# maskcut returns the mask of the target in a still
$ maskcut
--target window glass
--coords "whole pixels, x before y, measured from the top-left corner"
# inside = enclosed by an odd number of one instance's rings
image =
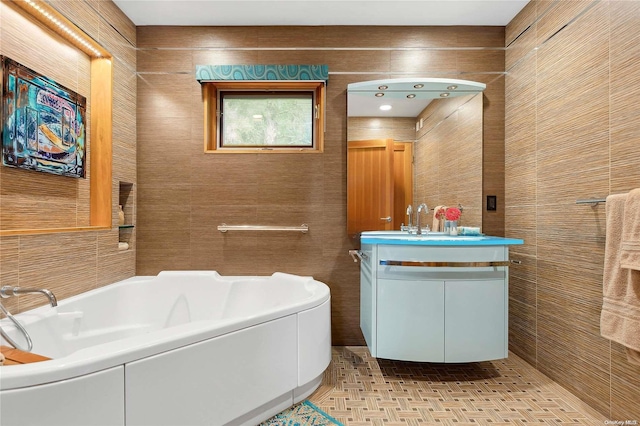
[[[220,147],[289,147],[312,148],[314,131],[314,92],[294,92],[276,91],[267,93],[258,92],[220,91]]]

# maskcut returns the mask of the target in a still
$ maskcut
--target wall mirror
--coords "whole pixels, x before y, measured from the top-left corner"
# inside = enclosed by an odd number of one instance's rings
[[[421,218],[422,224],[433,224],[433,207],[441,205],[450,206],[462,205],[464,209],[460,225],[482,227],[483,103],[482,93],[486,84],[464,80],[429,78],[403,78],[360,82],[349,84],[347,90],[347,172],[348,186],[347,190],[348,234],[354,236],[365,230],[398,230],[402,223],[408,224],[407,205],[414,205],[414,218],[417,205],[425,202],[431,210]]]

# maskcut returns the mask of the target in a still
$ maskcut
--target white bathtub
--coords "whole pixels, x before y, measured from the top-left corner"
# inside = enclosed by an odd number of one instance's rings
[[[331,356],[330,321],[330,293],[326,285],[311,278],[278,273],[268,277],[224,277],[213,271],[161,272],[157,277],[135,277],[61,301],[56,309],[45,306],[16,316],[28,330],[34,343],[32,352],[52,358],[48,361],[22,365],[0,367],[0,422],[3,426],[26,425],[69,426],[110,425],[254,425],[305,398],[318,387]],[[1,326],[18,342],[24,341],[5,318]]]

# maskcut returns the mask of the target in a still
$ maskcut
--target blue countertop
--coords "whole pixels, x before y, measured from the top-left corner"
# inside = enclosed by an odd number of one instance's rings
[[[361,233],[361,244],[396,245],[411,245],[434,246],[490,246],[520,245],[525,242],[520,239],[507,238],[492,236],[453,236],[441,234],[433,234],[419,235],[404,233],[397,231],[372,231]]]

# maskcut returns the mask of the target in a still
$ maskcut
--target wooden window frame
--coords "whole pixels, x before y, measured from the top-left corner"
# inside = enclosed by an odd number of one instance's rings
[[[202,83],[202,88],[204,107],[204,153],[322,153],[324,148],[325,112],[325,81],[232,81],[223,82],[208,82]],[[313,125],[313,138],[314,142],[312,147],[291,147],[273,146],[220,148],[218,142],[218,115],[219,101],[218,96],[220,91],[286,91],[293,92],[298,91],[303,92],[314,91],[316,113]]]

